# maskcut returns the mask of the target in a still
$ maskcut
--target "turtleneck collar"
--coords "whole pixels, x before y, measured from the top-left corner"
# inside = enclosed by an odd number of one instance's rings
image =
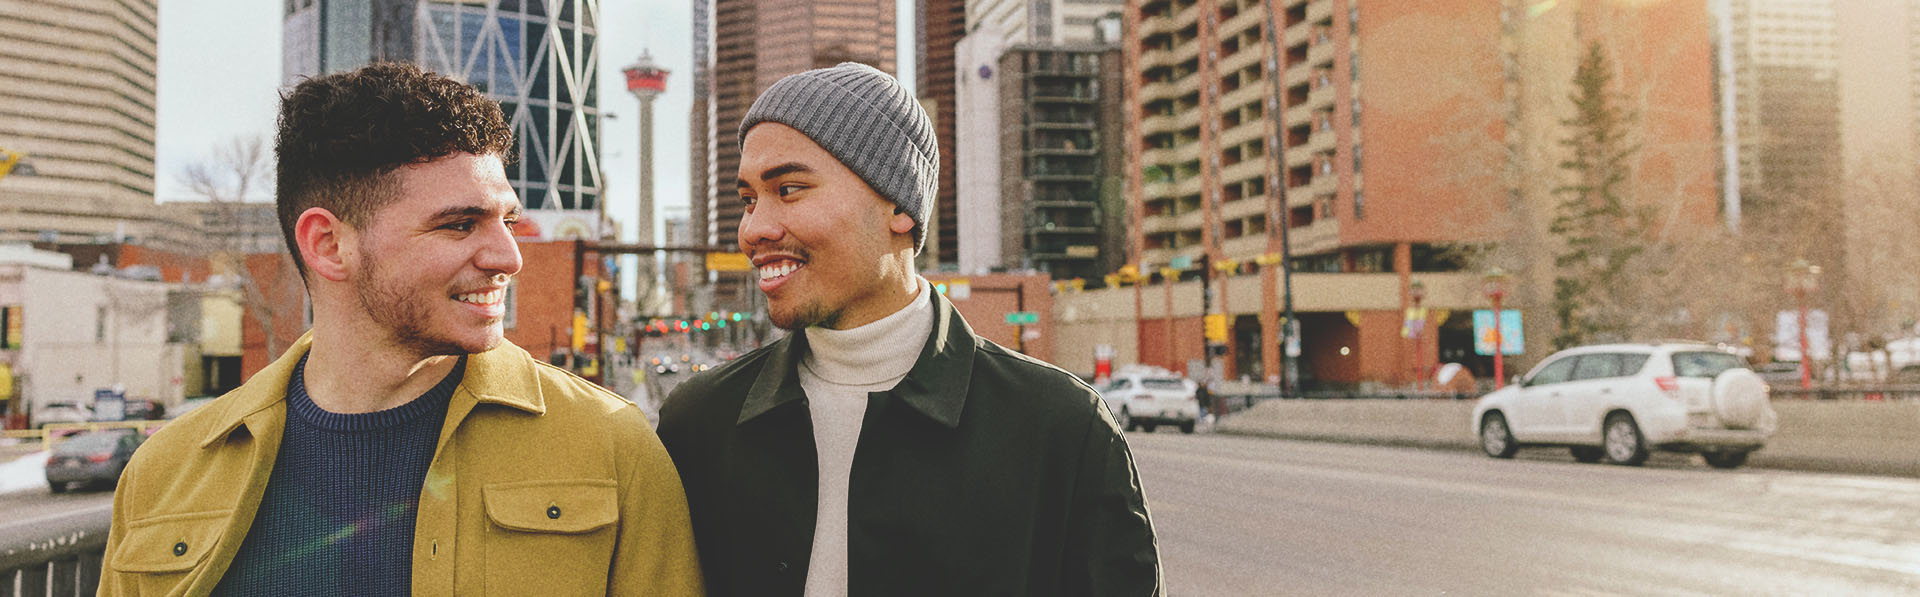
[[[931,332],[934,318],[933,303],[927,298],[932,288],[926,279],[916,275],[916,295],[907,306],[883,318],[855,328],[840,330],[812,327],[805,329],[808,351],[801,364],[821,380],[836,384],[852,386],[876,384],[901,378],[913,367]]]

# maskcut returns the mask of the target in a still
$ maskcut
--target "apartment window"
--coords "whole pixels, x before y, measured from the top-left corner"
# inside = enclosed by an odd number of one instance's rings
[[[1354,219],[1359,220],[1364,218],[1364,212],[1365,204],[1363,192],[1359,190],[1354,190],[1353,197]]]
[[[1362,104],[1359,98],[1356,97],[1351,100],[1351,110],[1352,128],[1357,132],[1361,125]]]
[[[107,326],[107,306],[96,306],[96,333],[95,335],[96,343],[105,343]]]
[[[1350,80],[1357,83],[1359,80],[1359,65],[1357,52],[1350,52],[1349,57],[1349,64]]]
[[[1357,176],[1361,173],[1362,157],[1362,146],[1357,144],[1353,146],[1352,153],[1353,164],[1352,173]]]
[[[1359,7],[1357,2],[1353,2],[1349,4],[1349,16],[1348,18],[1350,35],[1357,35],[1358,31],[1359,11]],[[1503,10],[1503,19],[1505,14]]]

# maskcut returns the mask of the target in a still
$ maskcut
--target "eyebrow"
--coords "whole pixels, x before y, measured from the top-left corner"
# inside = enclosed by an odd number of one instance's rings
[[[796,162],[790,162],[783,164],[771,167],[763,171],[760,176],[760,180],[764,181],[773,179],[785,175],[797,173],[812,173],[813,169],[804,164]],[[743,188],[748,187],[749,183],[743,179],[738,181],[739,186]]]
[[[443,209],[433,215],[429,220],[438,221],[466,217],[485,217],[493,215],[494,211],[486,207],[474,205],[450,207]],[[513,208],[508,211],[508,215],[520,216],[525,211],[521,205],[515,204]]]

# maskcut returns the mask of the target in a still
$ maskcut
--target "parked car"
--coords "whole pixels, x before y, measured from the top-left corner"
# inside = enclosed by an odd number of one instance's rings
[[[134,452],[146,438],[145,434],[133,429],[115,429],[81,433],[55,444],[46,466],[46,479],[53,493],[64,493],[71,484],[112,487],[116,483]]]
[[[1769,403],[1769,388],[1741,357],[1708,344],[1663,343],[1598,345],[1566,349],[1547,358],[1516,383],[1482,397],[1473,412],[1472,426],[1486,455],[1509,459],[1522,446],[1567,446],[1577,461],[1639,465],[1655,450],[1701,453],[1710,466],[1733,469],[1745,463],[1750,452],[1762,448],[1777,427],[1777,417]]]
[[[1121,427],[1128,432],[1139,428],[1150,433],[1160,424],[1178,425],[1184,433],[1192,433],[1200,413],[1196,383],[1169,372],[1128,372],[1115,374],[1107,385],[1098,390]]]
[[[89,407],[73,402],[50,402],[42,405],[32,412],[33,423],[36,428],[43,428],[50,424],[63,423],[86,423],[92,420],[92,411]]]
[[[1769,362],[1755,366],[1755,373],[1771,387],[1778,387],[1795,388],[1799,387],[1801,376],[1801,365],[1797,362]]]

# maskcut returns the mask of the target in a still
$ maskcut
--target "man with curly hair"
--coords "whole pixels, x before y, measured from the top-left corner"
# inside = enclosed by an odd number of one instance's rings
[[[699,594],[702,589],[684,496],[672,462],[634,404],[527,354],[502,338],[507,284],[523,265],[511,228],[523,210],[504,174],[514,142],[498,105],[462,83],[403,64],[384,63],[303,81],[282,98],[276,143],[278,213],[288,247],[311,296],[313,330],[238,389],[166,426],[139,450],[120,481],[102,576],[104,594],[329,595],[482,594]]]

